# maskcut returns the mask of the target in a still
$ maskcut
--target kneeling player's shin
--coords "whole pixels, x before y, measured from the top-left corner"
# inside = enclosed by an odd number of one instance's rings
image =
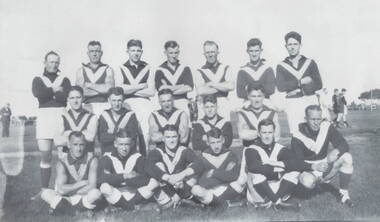
[[[279,199],[285,196],[286,195],[291,194],[295,187],[297,186],[298,182],[298,177],[300,173],[298,172],[292,171],[294,172],[289,172],[283,175],[282,179],[280,183],[279,188],[276,194],[276,198]]]
[[[51,167],[52,155],[51,151],[41,151],[41,159],[40,166],[41,178],[41,182],[42,188],[48,188],[50,180],[51,174]]]
[[[265,176],[260,174],[254,174],[253,185],[253,186],[259,195],[264,198],[266,197],[274,203],[277,201],[277,197],[276,196],[270,187],[267,180]]]

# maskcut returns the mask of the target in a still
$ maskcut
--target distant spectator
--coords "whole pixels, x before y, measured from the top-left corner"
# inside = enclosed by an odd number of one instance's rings
[[[334,95],[332,97],[333,111],[335,115],[333,119],[334,125],[337,125],[338,111],[338,103],[339,91],[338,89],[334,89]]]
[[[1,118],[2,124],[2,137],[9,137],[10,120],[11,118],[12,113],[10,108],[10,104],[8,102],[0,111]]]

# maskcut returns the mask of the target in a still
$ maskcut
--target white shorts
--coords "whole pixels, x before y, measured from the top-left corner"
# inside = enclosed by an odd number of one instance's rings
[[[324,173],[323,172],[312,170],[314,171],[307,171],[309,172],[313,174],[313,175],[319,179],[322,179],[322,177]],[[321,160],[316,160],[312,161],[310,160],[306,160],[304,161],[311,164],[315,163],[317,163],[326,162],[327,164],[327,158],[325,158]]]
[[[111,108],[110,107],[109,103],[105,102],[101,103],[93,103],[83,104],[83,107],[90,112],[97,116],[97,118],[99,118],[101,114],[102,114],[104,110]]]
[[[153,109],[152,103],[150,100],[142,98],[130,98],[123,101],[135,112],[138,122],[139,122],[144,135],[145,136],[147,136],[149,132],[149,117]]]
[[[62,113],[64,109],[63,107],[50,107],[48,108],[39,108],[37,115],[36,126],[36,138],[39,139],[53,139],[59,130],[59,126],[61,118]]]

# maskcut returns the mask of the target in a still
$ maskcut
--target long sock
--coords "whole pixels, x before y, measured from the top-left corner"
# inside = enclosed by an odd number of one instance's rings
[[[348,174],[340,172],[339,174],[340,186],[341,189],[348,190],[349,185],[352,175],[353,174]]]
[[[219,197],[217,197],[214,195],[213,194],[213,198],[212,200],[209,204],[209,206],[215,207],[219,207],[227,205],[227,204],[224,200]]]
[[[180,197],[184,199],[186,199],[190,197],[191,197],[192,193],[191,195],[191,186],[190,186],[186,183],[184,181],[184,185],[183,188],[178,190],[178,192],[177,192]]]
[[[167,195],[171,197],[175,194],[177,193],[173,186],[168,184],[168,185],[163,186],[162,189]]]
[[[123,208],[124,209],[129,211],[134,210],[134,205],[132,205],[122,196],[114,205],[114,206]]]
[[[283,197],[288,194],[292,193],[293,190],[296,186],[297,185],[293,183],[286,180],[282,180],[280,183],[280,186],[278,191],[275,195],[277,199],[279,199]]]
[[[58,214],[65,214],[72,210],[72,206],[70,202],[64,198],[62,198],[55,208],[55,212]]]
[[[130,205],[132,205],[133,206],[138,204],[141,203],[146,200],[139,192],[136,192],[136,193],[132,199],[128,201]]]
[[[264,197],[268,197],[274,204],[277,200],[277,198],[275,194],[274,194],[267,181],[264,181],[264,182],[257,184],[256,184],[253,186],[256,190],[259,195],[264,198]]]
[[[49,186],[50,179],[51,175],[51,167],[46,167],[48,168],[40,168],[41,176],[41,182],[42,188],[48,188]]]
[[[223,194],[219,196],[219,199],[226,200],[233,200],[237,198],[240,194],[234,189],[229,185],[228,185],[227,189],[222,193]]]

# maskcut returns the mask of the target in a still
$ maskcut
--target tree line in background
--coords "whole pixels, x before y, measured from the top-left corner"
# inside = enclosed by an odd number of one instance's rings
[[[361,93],[359,97],[359,99],[380,99],[380,89],[371,89],[373,90],[366,91]],[[372,92],[372,97],[371,95]]]

